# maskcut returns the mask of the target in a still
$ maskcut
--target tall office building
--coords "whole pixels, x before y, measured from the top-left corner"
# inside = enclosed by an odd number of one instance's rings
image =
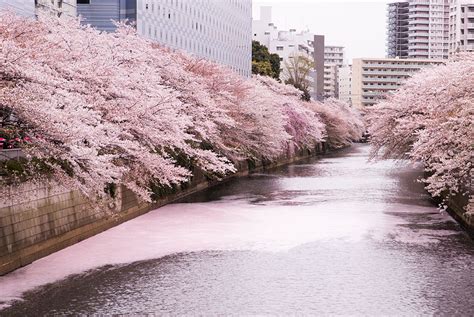
[[[451,55],[457,52],[474,50],[474,0],[405,0],[388,4],[387,45],[387,56],[391,58],[395,57],[404,58],[427,59],[447,59]]]
[[[136,24],[138,34],[153,41],[158,42],[172,49],[183,50],[202,58],[223,64],[242,75],[251,76],[251,42],[252,4],[251,0],[107,0],[78,0],[77,11],[84,18],[84,22],[104,31],[115,31],[115,25],[112,21],[128,21]]]
[[[173,49],[181,49],[200,57],[226,65],[243,76],[251,76],[251,68],[252,14],[252,0],[246,0],[144,0],[137,0],[137,32],[143,36],[163,44]]]

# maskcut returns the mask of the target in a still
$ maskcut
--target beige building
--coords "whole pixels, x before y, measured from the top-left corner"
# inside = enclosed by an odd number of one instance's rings
[[[379,100],[384,99],[387,94],[398,89],[401,84],[416,72],[423,68],[432,66],[442,64],[442,60],[423,59],[373,58],[359,58],[353,60],[352,71],[352,103],[354,107],[361,109],[376,104]]]

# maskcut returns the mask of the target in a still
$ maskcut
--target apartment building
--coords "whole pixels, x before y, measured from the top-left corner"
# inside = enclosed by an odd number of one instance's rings
[[[352,105],[352,65],[345,65],[339,68],[338,85],[338,89],[339,95],[338,99],[350,105]]]
[[[394,58],[394,57],[407,58],[408,54],[409,14],[409,2],[396,2],[394,3],[389,3],[387,10],[387,56]]]
[[[451,0],[449,22],[450,20],[449,33],[449,51],[450,55],[460,52],[474,52],[474,0]]]
[[[473,51],[474,41],[474,0],[405,0],[388,4],[387,11],[387,57],[392,58],[397,57],[404,58],[427,59],[446,59],[457,52]]]
[[[372,106],[392,92],[398,89],[402,83],[416,72],[423,68],[442,64],[444,60],[422,59],[410,59],[386,58],[382,59],[374,58],[359,58],[353,60],[351,89],[352,93],[352,105],[358,108],[362,109],[368,106]]]
[[[338,74],[339,70],[344,64],[345,55],[344,51],[344,47],[340,46],[324,46],[324,98],[339,98],[338,85]]]
[[[388,20],[387,29],[387,56],[390,58],[398,57],[403,58],[428,59],[447,59],[449,55],[448,47],[449,33],[449,0],[407,0],[388,4],[387,11]]]

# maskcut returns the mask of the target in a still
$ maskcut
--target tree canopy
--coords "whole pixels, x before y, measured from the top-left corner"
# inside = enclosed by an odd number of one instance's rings
[[[179,186],[189,180],[198,169],[209,178],[218,178],[236,171],[235,163],[244,160],[274,160],[283,156],[291,156],[298,148],[313,148],[317,143],[325,141],[336,147],[346,144],[359,132],[360,123],[355,115],[340,105],[301,102],[297,89],[266,76],[242,77],[227,67],[171,50],[142,38],[130,27],[121,25],[115,33],[104,33],[80,24],[80,20],[41,15],[35,20],[0,12],[0,113],[11,113],[15,120],[9,123],[17,126],[30,141],[19,144],[27,159],[26,167],[17,169],[14,174],[5,176],[0,165],[0,194],[9,195],[11,187],[21,182],[37,181],[58,183],[70,189],[77,189],[92,199],[107,198],[103,190],[111,184],[120,184],[136,193],[140,199],[152,201],[154,188]]]
[[[271,54],[266,46],[262,45],[257,41],[252,41],[252,73],[254,74],[271,77],[279,81],[280,73],[280,58],[278,54]]]
[[[368,115],[374,150],[373,156],[387,158],[409,159],[414,162],[420,162],[424,163],[427,174],[425,181],[427,190],[434,196],[448,196],[461,194],[471,198],[467,208],[474,216],[474,200],[472,179],[473,175],[474,105],[474,80],[472,75],[474,71],[474,54],[465,54],[446,64],[426,69],[416,74],[411,78],[394,94],[369,110]]]

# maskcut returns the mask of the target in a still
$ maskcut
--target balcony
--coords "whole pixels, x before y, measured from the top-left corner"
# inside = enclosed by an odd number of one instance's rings
[[[371,68],[390,69],[397,69],[395,70],[404,69],[418,69],[427,64],[418,65],[405,63],[395,64],[390,63],[384,64],[368,63],[364,63],[363,66],[365,68]]]
[[[429,32],[424,32],[420,31],[415,33],[411,33],[407,36],[410,38],[415,37],[427,37],[428,39],[429,35]]]
[[[430,16],[429,12],[425,12],[427,13],[414,13],[410,15],[410,18],[417,19],[427,19],[427,21],[430,17]]]
[[[404,78],[394,78],[391,73],[388,74],[384,74],[384,75],[391,76],[390,78],[384,78],[370,77],[364,76],[362,79],[363,85],[365,85],[368,83],[388,83],[397,84],[404,81],[408,75],[404,76]]]
[[[422,38],[417,39],[413,38],[414,39],[409,39],[408,43],[409,43],[412,48],[414,47],[427,46],[429,41],[428,39]]]
[[[430,31],[429,26],[410,26],[409,30],[410,32],[417,31]]]
[[[362,75],[372,75],[389,76],[406,76],[408,77],[411,72],[409,71],[364,71],[363,70]],[[415,71],[414,69],[413,71]]]
[[[398,89],[400,85],[398,84],[396,85],[362,85],[363,90],[364,89],[373,90],[396,90]],[[380,92],[378,92],[376,93],[380,94]],[[365,94],[364,92],[363,94]]]
[[[365,104],[375,104],[380,100],[378,99],[374,99],[362,98],[362,103]]]

